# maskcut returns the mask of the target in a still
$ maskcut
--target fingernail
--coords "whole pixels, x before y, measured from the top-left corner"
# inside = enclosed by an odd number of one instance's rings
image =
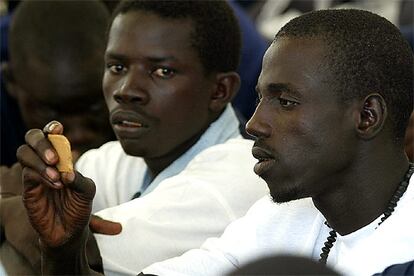
[[[47,128],[48,132],[52,132],[54,128],[58,125],[58,122],[54,121],[50,122],[47,126]]]
[[[47,161],[51,162],[55,161],[55,155],[53,151],[49,149],[48,148],[45,152],[45,157],[47,160]]]
[[[59,175],[57,171],[50,167],[47,167],[46,170],[46,174],[52,182],[55,180],[59,179]]]

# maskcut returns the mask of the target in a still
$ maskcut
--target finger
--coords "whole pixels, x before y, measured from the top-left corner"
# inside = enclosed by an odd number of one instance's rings
[[[82,194],[88,199],[92,200],[94,196],[96,191],[96,187],[93,181],[79,173],[80,172],[75,171],[75,172],[62,173],[62,180],[65,185],[78,192]]]
[[[50,122],[43,128],[43,132],[49,134],[63,134],[63,125],[58,121],[55,120]]]
[[[40,157],[32,148],[27,145],[22,145],[17,149],[16,156],[20,163],[24,167],[28,167],[32,169],[40,174],[51,182],[59,182],[60,178],[60,175],[56,168],[48,166],[44,162]]]
[[[122,232],[122,226],[120,223],[107,220],[101,218],[95,215],[92,215],[90,221],[89,225],[92,232],[94,233],[110,235],[116,235]]]
[[[55,189],[59,189],[63,188],[63,184],[59,181],[53,182],[48,179],[44,177],[36,171],[28,167],[24,167],[22,173],[22,178],[24,189],[24,193],[27,193],[31,191],[35,188],[41,186],[49,187],[50,188]],[[41,187],[38,189],[42,189]]]
[[[25,140],[28,145],[34,149],[34,150],[46,164],[51,165],[55,165],[58,161],[58,156],[55,150],[49,141],[45,136],[43,132],[39,129],[32,129],[27,132],[25,136]]]

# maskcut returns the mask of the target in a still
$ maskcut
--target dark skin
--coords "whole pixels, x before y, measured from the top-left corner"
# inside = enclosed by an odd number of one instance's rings
[[[322,213],[333,228],[342,235],[348,234],[370,223],[383,213],[392,195],[408,168],[408,160],[402,147],[394,144],[387,123],[387,107],[383,98],[377,93],[370,94],[363,98],[344,104],[329,86],[335,77],[323,70],[324,42],[317,39],[305,39],[283,38],[273,43],[265,55],[261,74],[258,81],[257,90],[261,99],[253,116],[248,123],[246,129],[248,133],[256,137],[256,143],[253,149],[253,154],[259,161],[255,167],[255,172],[267,182],[275,202],[283,202],[306,197],[312,197],[314,204]]]
[[[188,19],[163,19],[151,13],[137,12],[133,11],[116,17],[110,30],[105,59],[106,67],[103,83],[104,94],[110,113],[110,119],[117,137],[126,153],[143,157],[154,177],[193,145],[205,130],[221,113],[239,88],[240,79],[236,72],[206,73],[195,49],[191,44],[192,22]],[[26,144],[19,148],[17,156],[23,167],[23,180],[24,188],[23,199],[31,223],[39,234],[44,258],[43,271],[49,274],[84,274],[95,273],[87,266],[87,258],[84,251],[88,233],[87,229],[95,187],[91,180],[77,173],[59,173],[55,168],[58,158],[54,149],[43,133],[62,134],[63,124],[52,122],[42,130],[32,129],[26,135]],[[116,234],[119,224],[106,222],[99,224],[104,226],[101,232]]]

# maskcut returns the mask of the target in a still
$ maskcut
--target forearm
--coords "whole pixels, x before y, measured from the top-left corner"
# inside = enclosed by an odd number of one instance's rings
[[[89,230],[85,229],[83,233],[79,236],[59,247],[49,247],[40,241],[42,269],[42,275],[103,275],[89,268],[86,252],[86,242]]]

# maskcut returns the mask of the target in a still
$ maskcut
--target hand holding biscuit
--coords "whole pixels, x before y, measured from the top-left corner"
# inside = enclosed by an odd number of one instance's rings
[[[95,186],[92,181],[73,170],[69,145],[62,137],[63,127],[59,122],[53,121],[46,126],[43,131],[39,129],[32,129],[27,132],[25,138],[27,144],[20,147],[17,152],[18,159],[23,168],[23,178],[24,190],[22,198],[32,225],[39,234],[43,244],[52,247],[60,247],[77,235],[84,232],[88,225],[92,206],[92,202],[95,192]],[[63,141],[63,151],[59,141]],[[50,134],[55,138],[47,139]],[[56,137],[58,142],[54,145]]]

